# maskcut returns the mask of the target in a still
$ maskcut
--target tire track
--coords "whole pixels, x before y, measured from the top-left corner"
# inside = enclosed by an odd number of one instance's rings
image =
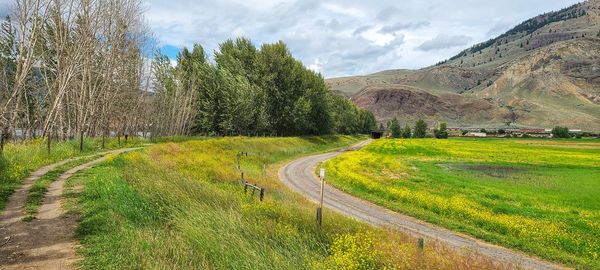
[[[32,173],[30,177],[25,180],[23,185],[11,196],[7,207],[0,217],[0,241],[4,243],[0,248],[0,269],[73,269],[78,258],[75,252],[77,242],[74,237],[74,232],[77,225],[77,217],[66,213],[61,206],[63,192],[65,181],[78,172],[89,168],[105,160],[110,153],[115,155],[136,150],[142,148],[126,148],[92,155],[87,157],[103,156],[99,158],[68,170],[51,183],[45,196],[36,219],[30,222],[21,221],[26,215],[24,209],[27,195],[33,184],[52,169],[83,157],[73,158],[45,166]]]

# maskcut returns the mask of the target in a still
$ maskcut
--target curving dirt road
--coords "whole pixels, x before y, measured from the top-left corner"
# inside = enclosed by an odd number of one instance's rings
[[[10,198],[7,207],[0,217],[0,270],[17,269],[73,269],[77,258],[75,251],[78,242],[74,239],[74,231],[77,225],[76,216],[70,215],[61,208],[61,199],[65,182],[74,174],[90,167],[105,160],[107,154],[120,154],[141,148],[127,148],[96,154],[90,157],[98,156],[102,157],[70,169],[57,178],[49,187],[39,211],[38,218],[30,222],[21,221],[26,215],[23,208],[26,202],[27,195],[32,185],[44,175],[53,169],[74,160],[81,159],[82,157],[70,159],[45,166],[32,173],[30,177],[25,180],[21,188],[14,192]]]
[[[566,269],[565,267],[538,259],[519,252],[487,243],[469,236],[451,231],[390,210],[347,194],[326,184],[325,188],[324,203],[325,207],[340,213],[368,223],[372,225],[381,227],[385,226],[397,229],[415,237],[421,237],[439,241],[453,247],[474,251],[504,263],[509,263],[525,269]],[[281,168],[279,172],[279,177],[284,184],[313,201],[318,203],[320,199],[320,184],[315,172],[316,166],[320,163],[330,159],[350,150],[356,150],[371,141],[365,141],[347,150],[305,157],[294,161]]]

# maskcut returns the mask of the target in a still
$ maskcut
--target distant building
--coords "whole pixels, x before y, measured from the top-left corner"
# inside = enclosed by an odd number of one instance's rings
[[[469,133],[465,134],[465,137],[487,137],[487,134],[482,132],[467,132]]]

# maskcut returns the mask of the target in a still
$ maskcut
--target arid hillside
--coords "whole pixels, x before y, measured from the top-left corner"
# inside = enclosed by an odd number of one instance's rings
[[[427,119],[431,125],[442,120],[453,126],[495,127],[508,124],[526,127],[548,127],[560,125],[587,130],[600,130],[600,0],[584,2],[555,12],[544,14],[526,21],[496,38],[474,46],[435,66],[417,70],[389,70],[365,76],[328,79],[327,83],[334,90],[352,99],[357,105],[373,112],[380,122],[396,117],[403,122],[411,122],[419,118]]]

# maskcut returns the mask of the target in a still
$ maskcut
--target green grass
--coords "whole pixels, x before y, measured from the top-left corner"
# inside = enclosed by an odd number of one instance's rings
[[[600,269],[600,140],[504,140],[498,139],[476,140],[466,139],[432,140],[378,140],[360,151],[344,154],[326,163],[329,182],[350,193],[397,211],[458,231],[464,232],[485,240],[521,250],[551,260],[582,269]]]
[[[45,165],[72,157],[79,156],[101,151],[101,139],[86,139],[84,142],[84,152],[79,152],[79,141],[67,141],[53,144],[51,153],[48,153],[44,140],[30,140],[22,142],[21,141],[5,145],[4,151],[0,156],[0,212],[4,209],[9,197],[14,191],[31,172]],[[115,138],[106,141],[106,149],[113,149],[123,147],[129,147],[143,144],[145,140],[138,138],[133,138],[125,142],[122,139],[120,146]]]
[[[469,260],[470,264],[459,263],[463,257],[437,250],[432,243],[425,252],[418,251],[413,241],[399,233],[376,230],[326,210],[322,229],[318,229],[315,223],[315,205],[283,186],[277,178],[277,169],[287,161],[306,154],[325,151],[348,146],[362,139],[354,137],[320,137],[316,138],[230,138],[160,144],[141,151],[113,158],[72,178],[67,184],[72,191],[68,193],[68,208],[82,215],[76,235],[83,247],[80,251],[83,256],[82,269],[363,269],[405,265],[406,268],[437,269],[466,269],[460,265],[478,265],[487,269],[495,267],[478,258]],[[249,156],[241,159],[247,180],[266,189],[265,201],[259,202],[257,196],[244,195],[236,167],[236,154],[240,151],[249,151]],[[80,192],[75,191],[81,186],[85,188]]]

